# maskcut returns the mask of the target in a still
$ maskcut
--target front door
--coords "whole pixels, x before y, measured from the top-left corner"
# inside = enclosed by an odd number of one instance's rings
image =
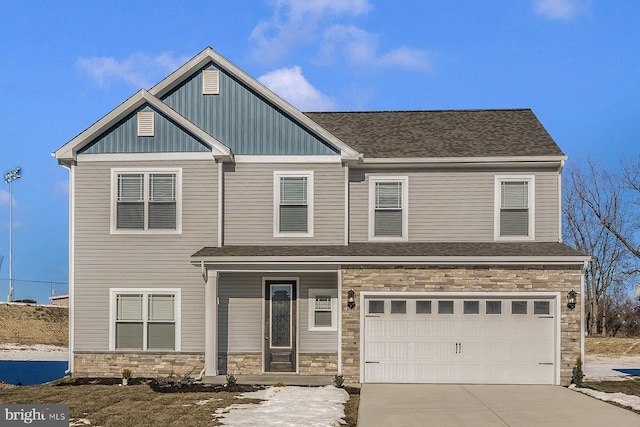
[[[296,372],[296,366],[296,281],[265,281],[265,335],[264,364],[266,372]]]

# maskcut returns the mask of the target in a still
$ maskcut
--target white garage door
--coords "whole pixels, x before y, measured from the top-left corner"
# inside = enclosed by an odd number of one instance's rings
[[[364,346],[364,382],[435,383],[526,384],[554,384],[556,368],[556,310],[554,297],[499,297],[488,295],[468,297],[427,296],[393,297],[386,295],[369,295],[365,297]]]

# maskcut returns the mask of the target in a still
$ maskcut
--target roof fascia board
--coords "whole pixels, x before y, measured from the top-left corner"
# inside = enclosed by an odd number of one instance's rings
[[[365,166],[369,165],[376,166],[425,166],[429,165],[440,166],[451,166],[484,165],[492,166],[509,165],[517,164],[537,166],[537,165],[546,166],[552,165],[561,167],[568,158],[565,156],[501,156],[499,157],[427,157],[421,158],[417,157],[399,158],[365,158],[350,166]]]
[[[400,256],[396,257],[374,256],[369,257],[361,256],[266,256],[246,257],[222,256],[218,257],[208,256],[192,257],[192,263],[240,264],[296,264],[317,263],[374,265],[402,264],[407,265],[463,265],[467,264],[482,265],[501,265],[512,264],[535,265],[543,264],[548,265],[581,265],[592,258],[586,256],[493,256],[448,256],[418,257],[414,256],[404,257]]]
[[[179,85],[194,72],[210,61],[236,78],[252,90],[264,97],[269,102],[275,105],[301,125],[340,151],[342,160],[358,160],[362,155],[316,123],[297,109],[219,54],[209,46],[193,58],[149,90],[151,94],[160,98]]]
[[[144,90],[140,90],[135,94],[77,136],[57,150],[52,155],[60,161],[65,160],[76,160],[77,152],[106,130],[115,125],[134,110],[147,103],[188,131],[211,147],[213,152],[213,156],[231,160],[232,156],[230,149],[179,114],[154,96]]]

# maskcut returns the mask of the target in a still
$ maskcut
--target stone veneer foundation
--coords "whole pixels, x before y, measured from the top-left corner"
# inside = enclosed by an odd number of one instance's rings
[[[249,353],[237,354],[227,354],[219,353],[219,373],[222,375],[230,374],[241,375],[258,375],[262,374],[262,354]],[[299,354],[298,367],[298,373],[302,375],[333,375],[337,373],[337,354]]]
[[[191,373],[192,376],[197,376],[204,367],[204,353],[167,353],[145,352],[130,353],[117,352],[113,353],[74,353],[73,377],[121,377],[123,368],[131,368],[133,377],[146,377],[167,376],[173,374],[183,376]]]
[[[401,266],[388,267],[367,266],[343,266],[342,271],[342,300],[346,302],[348,290],[355,290],[357,303],[355,309],[342,309],[342,372],[347,383],[360,383],[360,311],[359,296],[361,291],[409,292],[559,292],[561,296],[558,302],[561,306],[561,385],[570,385],[573,368],[580,353],[581,270],[579,266]],[[569,310],[565,303],[566,294],[571,290],[578,292],[578,303],[575,310]]]

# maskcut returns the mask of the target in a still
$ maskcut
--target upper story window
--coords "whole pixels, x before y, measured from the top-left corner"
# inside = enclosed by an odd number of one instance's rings
[[[369,196],[369,240],[407,240],[408,236],[408,177],[370,177]]]
[[[111,335],[111,350],[180,350],[180,342],[178,334],[180,318],[180,290],[154,289],[111,289],[112,318]]]
[[[111,229],[112,233],[135,233],[144,232],[167,233],[181,233],[181,173],[180,169],[136,170],[114,169],[112,173],[113,177],[112,218]]]
[[[534,176],[496,176],[495,183],[495,240],[534,240],[535,211],[534,207],[535,181]]]
[[[274,172],[274,237],[313,237],[313,172],[300,172],[296,171],[278,172]]]

